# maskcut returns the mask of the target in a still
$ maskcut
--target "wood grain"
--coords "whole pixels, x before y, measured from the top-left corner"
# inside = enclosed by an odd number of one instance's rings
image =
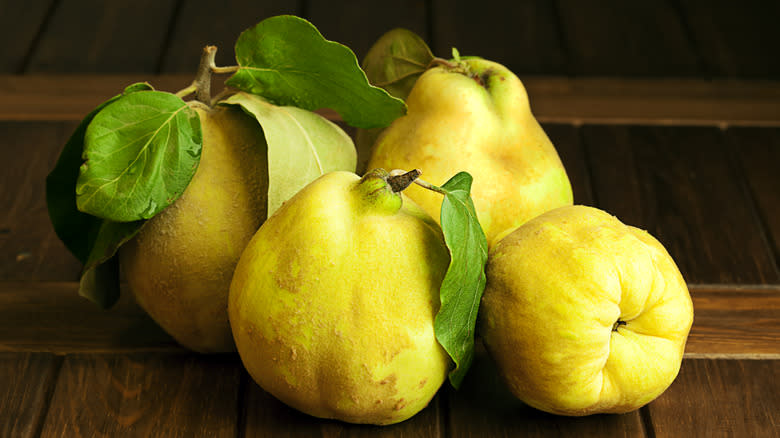
[[[522,76],[534,114],[540,122],[564,124],[611,124],[735,126],[780,126],[780,81],[757,81],[747,82],[724,80],[585,78]],[[192,80],[194,74],[128,74],[106,75],[79,74],[69,75],[0,75],[0,120],[79,120],[100,103],[117,94],[130,83],[148,81],[158,90],[174,92],[186,87]],[[223,88],[224,77],[215,77],[213,84],[215,93]]]
[[[694,307],[694,322],[686,347],[686,357],[691,358],[695,357],[766,358],[780,359],[780,291],[780,286],[766,287],[690,286]]]
[[[780,256],[780,180],[778,169],[780,165],[780,130],[772,129],[740,128],[733,128],[725,132],[734,149],[733,154],[740,163],[742,172],[749,186],[749,196],[756,205],[758,215],[767,232],[768,244],[773,249],[776,267]]]
[[[203,47],[207,45],[216,45],[218,49],[216,56],[216,64],[220,66],[236,65],[234,47],[236,40],[241,32],[253,26],[268,17],[284,14],[301,15],[301,0],[292,1],[284,0],[265,1],[225,0],[218,3],[208,0],[189,0],[182,3],[170,30],[169,42],[162,55],[160,71],[169,72],[195,73]]]
[[[59,1],[30,58],[24,73],[54,72],[61,73],[92,72],[107,73],[120,73],[137,72],[156,73],[162,49],[175,8],[175,0],[141,0],[114,2],[107,2],[100,0]]]
[[[2,22],[0,26],[0,41],[13,42],[12,44],[5,44],[0,59],[0,73],[17,73],[22,69],[27,56],[43,24],[54,0],[40,1],[34,1],[0,0],[0,15]]]
[[[696,45],[709,73],[713,76],[761,79],[777,78],[780,73],[780,57],[767,55],[775,52],[780,36],[780,29],[777,25],[777,17],[780,17],[780,3],[775,1],[747,0],[742,2],[698,0],[680,0],[680,7],[687,23],[692,40]]]
[[[512,436],[537,437],[565,437],[569,436],[588,437],[640,437],[645,435],[640,415],[636,412],[620,415],[596,415],[585,417],[565,417],[548,414],[525,405],[509,392],[502,380],[494,364],[484,349],[480,347],[470,371],[459,390],[447,388],[448,411],[447,435],[454,438],[467,437],[508,437]]]
[[[349,47],[356,55],[359,62],[361,62],[374,42],[386,32],[398,27],[406,28],[418,34],[424,39],[428,40],[428,31],[427,27],[429,11],[424,0],[398,0],[391,2],[367,2],[359,0],[332,0],[327,2],[308,2],[306,10],[306,16],[319,30],[326,39],[336,41]]]
[[[54,352],[59,353],[86,351],[92,352],[155,351],[183,351],[180,347],[139,308],[127,290],[123,288],[119,302],[107,311],[77,294],[78,284],[74,282],[61,283],[35,282],[0,282],[0,351]]]
[[[594,195],[598,206],[616,216],[625,223],[647,230],[661,241],[675,260],[689,283],[730,283],[771,284],[780,282],[773,258],[767,246],[762,230],[742,189],[744,184],[727,151],[722,131],[709,128],[584,126],[582,131],[593,177]]]
[[[679,375],[667,391],[647,407],[655,437],[777,437],[779,428],[777,414],[780,403],[780,386],[779,382],[780,360],[723,360],[701,359],[684,361]]]
[[[151,354],[139,355],[86,355],[77,354],[65,356],[41,437],[64,436],[80,437],[105,436],[186,436],[237,437],[239,387],[241,371],[240,363],[235,355]]]
[[[575,75],[654,77],[662,76],[675,77],[693,76],[701,73],[694,47],[687,37],[683,23],[673,1],[668,0],[648,2],[624,2],[608,0],[592,0],[585,4],[577,0],[557,0],[557,6],[565,45],[568,49],[569,73]]]
[[[45,200],[45,178],[57,159],[59,152],[76,125],[71,122],[21,122],[17,123],[0,123],[0,163],[11,163],[0,174],[0,228],[0,280],[77,280],[80,267],[79,263],[67,250],[57,237],[51,225]]]
[[[455,1],[433,0],[431,45],[434,55],[449,59],[453,47],[457,48],[461,55],[473,55],[501,63],[521,77],[532,74],[541,75],[568,75],[565,49],[560,38],[558,21],[553,3],[545,0],[536,0],[487,5],[478,2],[463,0]]]
[[[324,420],[309,416],[285,405],[266,392],[249,378],[243,405],[245,422],[244,436],[248,438],[287,438],[320,436],[325,437],[422,437],[441,437],[442,433],[440,402],[438,396],[423,410],[407,421],[393,425],[382,426],[351,424],[333,420]]]
[[[41,353],[0,353],[0,388],[4,388],[0,393],[0,436],[27,438],[37,437],[40,432],[48,407],[49,400],[53,391],[55,379],[62,359],[51,354]]]
[[[521,77],[526,86],[534,113],[540,121],[580,124],[641,124],[691,126],[724,126],[736,125],[759,126],[780,126],[780,83],[773,81],[743,81],[687,79],[577,78],[538,77]]]
[[[572,187],[574,198],[574,203],[582,205],[593,205],[593,197],[587,160],[578,129],[570,125],[552,124],[544,124],[543,128],[547,134],[557,151],[567,173]]]

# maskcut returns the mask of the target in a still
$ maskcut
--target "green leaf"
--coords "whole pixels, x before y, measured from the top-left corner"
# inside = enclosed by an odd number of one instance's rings
[[[115,96],[98,106],[84,118],[66,143],[55,166],[46,179],[46,192],[47,206],[51,222],[56,233],[68,249],[82,264],[86,263],[102,220],[78,210],[76,199],[76,185],[82,160],[82,154],[84,147],[84,138],[87,127],[98,112],[121,97],[135,92],[154,89],[147,83],[136,83],[127,87],[122,95]]]
[[[381,36],[373,45],[368,52],[362,63],[362,67],[370,83],[384,89],[394,97],[405,100],[419,77],[425,72],[434,57],[424,40],[414,33],[406,29],[398,28],[390,31]],[[355,142],[359,156],[358,172],[363,173],[370,156],[372,147],[385,128],[375,128],[371,129],[358,129],[355,135]]]
[[[202,145],[202,136],[198,114],[180,98],[170,93],[154,91],[138,91],[123,96],[102,109],[96,114],[87,128],[84,138],[83,162],[76,186],[77,205],[80,211],[102,218],[119,222],[128,222],[150,218],[175,201],[183,192],[197,169]]]
[[[268,149],[269,182],[268,201],[268,217],[272,214],[278,207],[311,181],[326,173],[338,170],[355,171],[356,161],[356,152],[351,138],[338,126],[315,113],[296,107],[274,105],[258,96],[245,93],[237,93],[221,103],[238,105],[258,120],[264,133]]]
[[[240,69],[225,83],[230,86],[265,98],[276,105],[293,106],[313,111],[322,108],[329,108],[337,111],[348,125],[363,128],[384,127],[405,113],[406,109],[404,102],[391,96],[385,90],[370,85],[353,52],[345,46],[325,39],[311,23],[299,17],[285,15],[269,18],[241,33],[234,48]]]
[[[449,374],[450,382],[455,388],[459,387],[471,364],[474,353],[474,333],[479,305],[485,287],[486,279],[484,269],[487,259],[488,250],[486,237],[478,221],[470,194],[472,179],[471,175],[465,172],[460,172],[449,180],[440,188],[445,194],[441,209],[440,221],[447,246],[450,252],[451,261],[442,283],[440,295],[441,307],[435,319],[434,327],[437,339],[453,359],[456,366]]]
[[[111,307],[117,300],[119,296],[119,277],[117,260],[115,256],[119,247],[139,232],[145,221],[125,222],[126,223],[103,220],[96,234],[95,240],[82,273],[79,289],[79,294],[91,300],[104,308]]]
[[[398,28],[387,32],[378,39],[371,48],[363,61],[362,66],[370,83],[385,89],[394,97],[405,100],[416,82],[420,75],[426,71],[434,57],[430,49],[422,38],[407,29]]]

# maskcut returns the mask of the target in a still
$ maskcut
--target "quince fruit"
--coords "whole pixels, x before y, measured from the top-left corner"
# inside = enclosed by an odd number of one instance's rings
[[[219,106],[212,109],[200,104],[193,104],[201,120],[203,136],[202,154],[199,166],[192,180],[180,198],[145,224],[139,234],[120,248],[120,264],[132,292],[140,306],[168,333],[183,346],[199,352],[236,351],[227,316],[227,298],[233,271],[244,248],[266,216],[268,181],[267,150],[264,136],[256,121],[238,108]]]
[[[350,172],[330,172],[315,180],[282,205],[259,229],[240,258],[231,284],[228,307],[231,326],[242,362],[255,381],[265,390],[288,405],[313,416],[355,423],[388,424],[404,421],[425,407],[439,389],[450,367],[450,359],[434,335],[434,319],[439,307],[439,290],[450,259],[440,228],[430,217],[400,192],[407,184],[379,169],[360,177]]]
[[[670,385],[678,373],[693,317],[692,302],[685,282],[673,260],[660,243],[647,232],[624,224],[614,217],[598,209],[582,206],[570,206],[556,209],[541,215],[508,234],[491,249],[487,267],[487,284],[480,311],[480,328],[486,347],[511,391],[526,404],[551,413],[567,415],[584,415],[596,413],[622,413],[634,410],[652,401]]]
[[[509,70],[501,64],[478,58],[463,58],[447,64],[431,68],[420,76],[407,98],[408,112],[385,129],[374,144],[368,168],[424,168],[426,181],[441,186],[451,175],[465,170],[474,177],[471,194],[478,218],[490,245],[506,230],[510,230],[544,212],[573,202],[572,189],[566,172],[553,145],[531,112],[528,97],[521,81]],[[419,187],[410,187],[407,194],[435,219],[440,217],[441,198],[436,194]]]

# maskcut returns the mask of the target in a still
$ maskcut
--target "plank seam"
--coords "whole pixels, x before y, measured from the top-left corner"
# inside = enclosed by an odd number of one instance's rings
[[[242,367],[239,380],[238,393],[238,400],[236,416],[236,438],[246,438],[247,416],[248,386],[252,383],[246,370]]]
[[[39,420],[32,435],[36,437],[41,437],[47,419],[56,387],[59,383],[61,371],[65,358],[63,355],[55,355],[51,365],[52,369],[52,382],[48,387],[44,395],[45,399]]]
[[[45,14],[43,20],[41,20],[40,26],[31,42],[25,55],[21,61],[17,70],[17,74],[22,74],[27,71],[38,46],[55,13],[56,9],[60,6],[61,0],[53,0],[50,5]]]
[[[592,171],[593,167],[593,159],[589,149],[586,144],[581,126],[575,126],[575,137],[580,147],[585,165],[585,169],[587,186],[587,195],[589,195],[594,207],[599,207],[599,202],[597,194],[594,188],[595,181],[594,180],[594,176]],[[578,203],[576,199],[574,203]]]
[[[700,46],[694,37],[694,33],[688,17],[687,11],[682,4],[680,0],[671,0],[672,7],[678,15],[685,38],[693,49],[696,57],[695,63],[696,61],[697,70],[703,75],[710,78],[714,77],[714,71],[710,65],[706,62]]]
[[[170,50],[172,40],[178,26],[179,18],[183,4],[183,0],[178,0],[174,3],[166,32],[161,45],[161,49],[157,61],[155,69],[156,75],[162,73],[164,66],[164,62]]]
[[[567,35],[564,28],[560,11],[561,8],[558,0],[550,3],[555,17],[556,33],[559,39],[561,50],[563,53],[563,70],[569,75],[575,75],[572,66],[572,57],[571,55],[572,51],[568,43]]]
[[[749,206],[750,213],[753,219],[758,225],[761,231],[760,238],[770,259],[774,266],[775,270],[775,276],[780,279],[780,269],[778,266],[778,260],[780,257],[777,252],[777,247],[772,244],[769,229],[768,221],[759,206],[756,194],[749,183],[747,172],[742,161],[738,156],[738,149],[737,140],[733,137],[733,131],[727,131],[724,136],[727,144],[729,158],[740,182],[740,188]]]
[[[644,431],[645,436],[648,438],[656,438],[656,434],[654,426],[652,420],[651,414],[647,405],[640,408],[639,412],[641,421]]]

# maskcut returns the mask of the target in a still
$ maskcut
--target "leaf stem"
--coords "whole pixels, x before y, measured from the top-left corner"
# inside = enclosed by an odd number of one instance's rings
[[[234,73],[240,70],[240,66],[233,66],[219,67],[215,65],[211,65],[211,71],[216,74],[225,74]]]
[[[441,187],[437,186],[418,178],[413,182],[420,186],[426,189],[445,195],[449,194],[449,192]]]
[[[183,98],[195,92],[196,91],[196,87],[194,83],[192,83],[192,84],[185,88],[175,93],[176,97]]]
[[[456,69],[460,67],[458,63],[450,61],[446,59],[438,57],[434,57],[430,62],[428,65],[428,68],[439,65],[447,67],[452,69]]]

